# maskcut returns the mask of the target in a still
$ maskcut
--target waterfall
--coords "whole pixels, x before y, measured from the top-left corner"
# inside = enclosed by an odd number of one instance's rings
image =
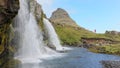
[[[43,38],[42,33],[39,27],[38,26],[35,18],[33,12],[30,12],[29,4],[29,0],[20,0],[20,9],[16,18],[15,17],[15,21],[16,27],[15,26],[16,31],[19,35],[19,44],[18,42],[19,48],[16,54],[15,53],[15,58],[21,60],[23,62],[30,62],[34,61],[32,62],[36,62],[38,61],[39,63],[39,58],[45,54],[49,53],[53,53],[52,49],[51,51],[47,46],[46,47],[43,41]]]
[[[53,26],[52,26],[51,22],[50,22],[46,19],[44,18],[43,22],[44,20],[44,27],[48,37],[49,42],[49,46],[57,48],[55,49],[57,50],[62,50],[62,46],[61,45],[58,37]]]

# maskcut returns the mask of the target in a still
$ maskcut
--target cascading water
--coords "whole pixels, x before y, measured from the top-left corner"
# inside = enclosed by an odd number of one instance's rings
[[[18,15],[15,19],[15,24],[17,24],[16,29],[17,29],[16,32],[18,32],[19,36],[20,36],[19,41],[19,45],[18,43],[19,47],[18,51],[15,55],[15,58],[21,60],[23,62],[30,62],[30,64],[33,60],[33,62],[37,62],[38,61],[39,63],[39,58],[45,54],[49,52],[51,52],[53,51],[46,47],[43,42],[43,38],[42,33],[37,25],[36,19],[35,18],[32,12],[30,12],[29,4],[29,0],[20,0],[20,9]]]
[[[48,35],[47,34],[49,41],[49,45],[52,46],[56,47],[56,50],[62,50],[63,49],[61,45],[58,37],[53,26],[52,25],[48,20],[44,18],[43,20],[44,22],[44,26],[45,30]]]

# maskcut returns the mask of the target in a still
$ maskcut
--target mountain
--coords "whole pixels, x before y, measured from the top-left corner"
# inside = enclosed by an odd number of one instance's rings
[[[78,26],[75,21],[71,18],[67,12],[68,11],[66,11],[63,9],[59,8],[53,12],[52,15],[49,20],[51,21],[54,26],[55,29],[62,43],[62,44],[71,45],[79,45],[81,42],[82,44],[81,39],[83,37],[91,37],[96,35],[96,33],[90,31],[85,29],[85,28]]]
[[[57,10],[53,12],[51,18],[50,16],[50,21],[53,23],[57,24],[66,25],[77,27],[78,26],[75,22],[75,21],[71,19],[69,15],[64,9],[58,8]]]
[[[49,20],[51,21],[54,26],[55,29],[60,39],[62,44],[67,45],[79,45],[83,43],[83,39],[84,40],[88,41],[88,44],[99,44],[103,43],[104,44],[108,44],[104,42],[109,42],[111,39],[111,43],[113,43],[113,41],[120,41],[120,37],[119,35],[115,35],[115,34],[119,34],[119,33],[114,31],[110,32],[107,32],[103,34],[98,34],[88,30],[76,24],[76,22],[69,16],[68,12],[63,9],[59,8],[53,12]],[[111,34],[112,34],[114,33],[114,34],[112,37]],[[100,42],[97,42],[98,39]],[[95,42],[92,42],[93,41]]]

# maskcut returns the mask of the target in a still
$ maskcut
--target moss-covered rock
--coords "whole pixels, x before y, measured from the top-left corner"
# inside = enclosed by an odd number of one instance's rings
[[[18,68],[21,62],[19,60],[11,59],[7,61],[3,66],[3,68]]]
[[[46,18],[46,15],[44,13],[42,8],[40,4],[36,2],[38,1],[35,0],[30,0],[30,11],[34,13],[35,16],[38,23],[38,24],[42,29],[43,31],[43,18]]]
[[[0,0],[0,68],[3,68],[2,66],[4,66],[4,65],[8,60],[12,58],[13,54],[12,50],[9,49],[11,49],[10,46],[11,48],[10,43],[11,41],[10,37],[11,33],[11,29],[10,25],[12,22],[13,18],[17,15],[19,8],[19,0]],[[7,67],[4,67],[5,68]]]

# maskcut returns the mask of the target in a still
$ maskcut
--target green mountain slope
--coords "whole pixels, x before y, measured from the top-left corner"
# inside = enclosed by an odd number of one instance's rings
[[[65,26],[54,24],[55,29],[58,35],[61,40],[62,43],[65,44],[72,45],[76,45],[81,43],[81,37],[88,37],[96,35],[96,34],[93,33],[82,28],[77,28],[65,25]]]
[[[71,19],[69,15],[64,9],[58,8],[57,10],[53,12],[51,18],[50,16],[50,20],[54,26],[55,29],[60,39],[62,44],[73,45],[78,45],[82,44],[82,42],[81,38],[96,38],[94,39],[100,38],[107,39],[115,41],[120,41],[120,35],[113,35],[109,33],[102,34],[98,34],[91,31],[87,30],[86,29],[81,27],[77,25],[75,21]]]

